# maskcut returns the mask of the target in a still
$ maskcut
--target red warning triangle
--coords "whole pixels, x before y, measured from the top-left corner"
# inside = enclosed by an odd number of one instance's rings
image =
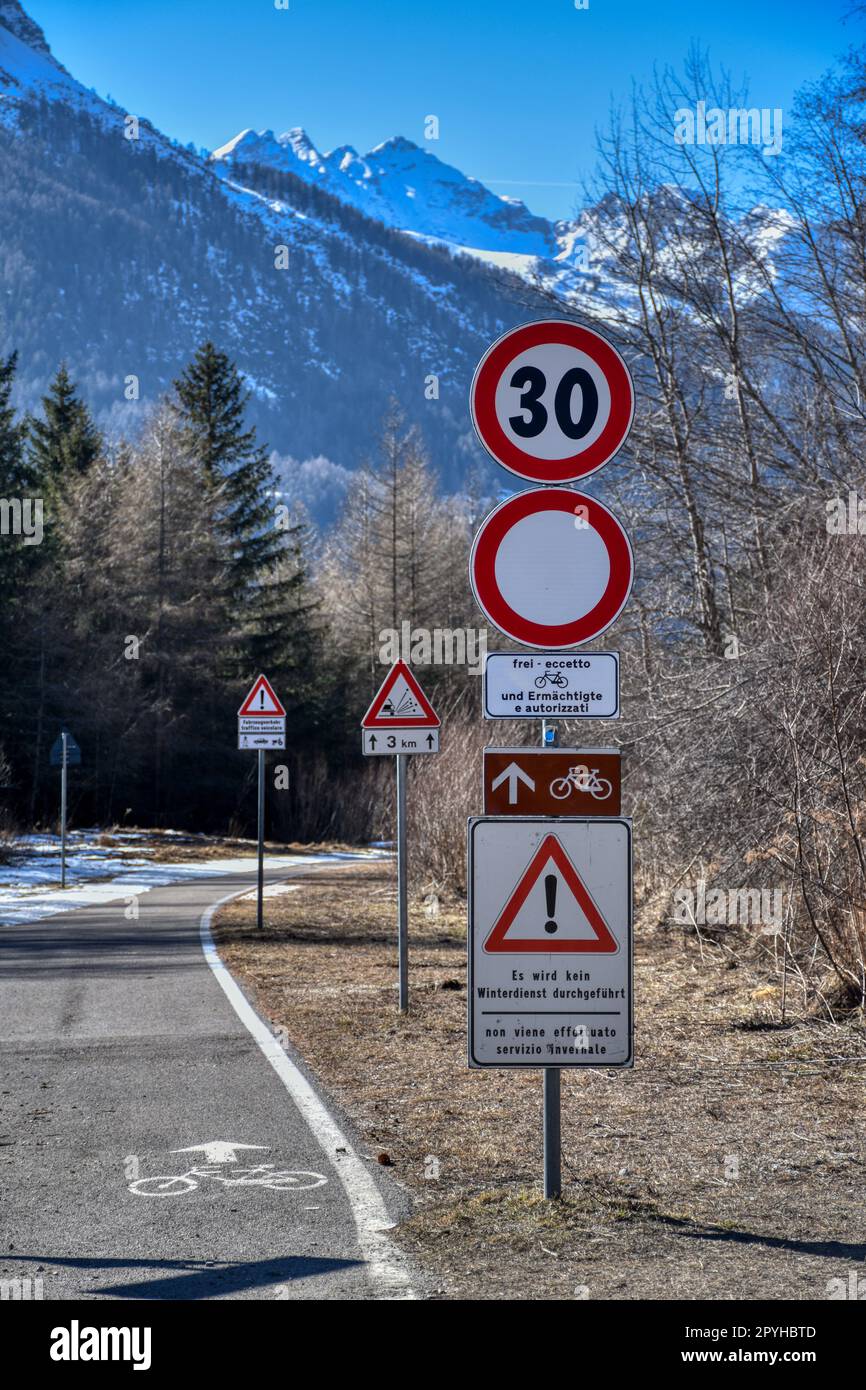
[[[618,946],[599,910],[558,838],[549,833],[542,842],[509,898],[483,945],[484,951],[490,953],[534,953],[545,954],[556,952],[609,954],[618,951]]]
[[[439,720],[411,669],[403,660],[397,660],[391,669],[379,689],[362,721],[362,728],[432,728],[441,726]]]
[[[253,716],[266,717],[278,717],[285,718],[286,712],[268,680],[264,675],[260,675],[253,685],[238,712],[238,717],[249,717]]]

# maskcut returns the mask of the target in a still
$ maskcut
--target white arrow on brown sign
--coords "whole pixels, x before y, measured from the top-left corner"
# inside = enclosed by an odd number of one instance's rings
[[[621,759],[619,751],[611,748],[555,749],[531,748],[486,748],[483,757],[484,815],[617,816],[621,814]]]

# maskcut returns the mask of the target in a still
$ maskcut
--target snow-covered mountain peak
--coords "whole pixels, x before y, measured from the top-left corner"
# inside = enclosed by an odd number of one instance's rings
[[[273,131],[256,132],[253,128],[245,128],[218,150],[213,152],[212,159],[228,158],[245,149],[257,146],[261,141],[274,139]]]
[[[412,141],[405,137],[398,135],[390,138],[373,147],[368,156],[381,155],[386,152],[398,154],[414,154],[420,152],[419,146]],[[428,150],[423,153],[432,153]]]
[[[224,145],[210,155],[211,162],[242,164],[248,163],[267,164],[280,155],[280,148],[273,130],[269,129],[257,131],[252,128],[245,128]]]
[[[332,152],[330,158],[340,170],[345,172],[348,169],[356,162],[362,162],[357,151],[352,145],[347,144],[338,147]]]
[[[392,136],[361,156],[351,145],[342,145],[323,155],[303,129],[297,127],[275,138],[271,131],[244,131],[210,156],[220,172],[231,178],[233,166],[255,166],[287,172],[317,185],[342,202],[391,227],[431,241],[444,242],[469,252],[548,257],[557,253],[553,224],[532,214],[520,200],[499,197],[479,182],[402,135]]]
[[[293,127],[279,136],[276,142],[281,146],[290,148],[299,159],[310,164],[318,164],[322,163],[322,158],[306,132],[302,127]]]

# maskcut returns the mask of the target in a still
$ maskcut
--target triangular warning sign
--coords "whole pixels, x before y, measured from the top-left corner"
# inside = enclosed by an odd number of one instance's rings
[[[268,680],[264,675],[260,675],[250,690],[238,712],[238,717],[285,717],[286,712]]]
[[[391,669],[379,689],[362,721],[362,728],[439,728],[440,722],[416,678],[407,664],[399,659]]]
[[[554,834],[548,834],[542,842],[502,910],[483,946],[486,953],[546,953],[557,952],[608,954],[617,952],[618,946],[599,910],[560,841]]]

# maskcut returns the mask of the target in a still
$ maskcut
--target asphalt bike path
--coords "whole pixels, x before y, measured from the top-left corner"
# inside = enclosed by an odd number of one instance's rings
[[[127,918],[127,901],[87,907],[30,925],[0,926],[0,1281],[29,1280],[23,1296],[63,1299],[403,1299],[417,1296],[407,1264],[391,1240],[388,1229],[404,1208],[404,1198],[346,1134],[344,1122],[254,1011],[215,953],[208,924],[215,904],[254,885],[254,873],[170,885],[141,895],[137,920]],[[291,879],[284,868],[267,881]]]

